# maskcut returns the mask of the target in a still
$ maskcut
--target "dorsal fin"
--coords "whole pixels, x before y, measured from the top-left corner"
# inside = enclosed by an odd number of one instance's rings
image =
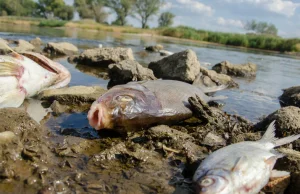
[[[270,142],[275,143],[275,142],[278,138],[275,137],[275,123],[276,121],[275,120],[271,122],[263,136],[260,141],[265,142]]]
[[[300,134],[294,135],[293,135],[279,139],[275,137],[275,119],[269,126],[267,129],[267,130],[260,141],[263,142],[269,142],[274,144],[274,147],[276,147],[290,143],[300,138]]]

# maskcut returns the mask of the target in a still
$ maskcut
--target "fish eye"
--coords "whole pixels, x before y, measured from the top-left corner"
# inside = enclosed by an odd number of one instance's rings
[[[214,184],[215,180],[214,182],[214,179],[210,178],[206,178],[204,179],[200,182],[200,186],[203,187],[207,187],[213,184]]]

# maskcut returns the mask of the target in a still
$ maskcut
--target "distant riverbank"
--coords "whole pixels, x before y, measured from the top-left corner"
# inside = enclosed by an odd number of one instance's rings
[[[281,52],[286,54],[290,54],[300,56],[300,39],[296,38],[292,39],[285,39],[280,37],[267,35],[247,34],[242,34],[228,33],[207,31],[203,30],[199,30],[189,27],[184,26],[163,28],[147,29],[136,28],[129,26],[115,26],[100,24],[90,20],[72,21],[49,20],[38,18],[33,18],[6,16],[8,17],[0,17],[0,23],[7,23],[19,25],[31,25],[47,27],[74,28],[86,29],[91,30],[106,31],[120,33],[130,33],[146,35],[156,36],[164,36],[177,38],[198,41],[205,42],[214,43],[222,45],[255,49],[259,49],[264,50]]]

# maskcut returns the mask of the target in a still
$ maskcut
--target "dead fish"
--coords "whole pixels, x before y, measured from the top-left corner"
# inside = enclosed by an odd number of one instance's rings
[[[273,148],[296,141],[300,136],[300,134],[279,139],[275,138],[275,128],[274,126],[275,120],[269,126],[267,130],[261,139],[257,141],[247,141],[234,144],[227,146],[216,151],[209,155],[200,165],[194,174],[193,181],[197,183],[198,193],[203,194],[256,194],[267,184],[270,178],[289,176],[289,172],[272,170],[275,164],[277,159],[283,157],[284,155],[277,152]]]
[[[19,107],[23,102],[25,98],[29,98],[35,96],[40,92],[47,89],[51,89],[63,87],[67,85],[70,81],[71,77],[70,72],[63,66],[38,53],[30,52],[22,53],[22,55],[15,52],[9,55],[0,55],[0,108],[7,107]]]
[[[93,127],[98,130],[105,128],[107,129],[120,128],[133,128],[144,127],[155,124],[167,124],[176,121],[184,120],[193,116],[188,99],[189,97],[197,95],[206,102],[228,98],[223,96],[212,97],[205,95],[205,92],[211,92],[224,89],[224,86],[211,88],[200,88],[184,82],[172,80],[152,80],[150,81],[132,82],[122,85],[114,86],[103,95],[96,101],[92,105],[88,113],[89,124]]]

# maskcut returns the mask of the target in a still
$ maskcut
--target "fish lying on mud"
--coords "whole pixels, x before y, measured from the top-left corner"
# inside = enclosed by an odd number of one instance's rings
[[[105,128],[107,129],[120,128],[135,129],[138,127],[144,127],[155,124],[167,124],[171,122],[183,120],[193,117],[188,100],[189,97],[197,95],[205,102],[224,99],[227,98],[223,96],[211,97],[204,94],[208,92],[212,92],[226,88],[226,86],[215,87],[211,88],[199,88],[193,85],[184,82],[172,80],[152,80],[150,81],[132,82],[122,85],[114,86],[103,95],[96,101],[94,102],[89,111],[88,115],[88,119],[91,126],[98,130]]]
[[[40,92],[47,89],[53,89],[63,87],[67,85],[70,82],[71,76],[69,72],[65,67],[58,63],[57,63],[38,53],[30,52],[22,53],[22,55],[15,52],[11,52],[13,53],[9,55],[0,55],[0,108],[7,107],[19,107],[23,102],[25,98],[29,98],[35,96]]]
[[[261,139],[257,141],[247,141],[233,144],[218,150],[209,155],[200,165],[194,174],[193,181],[196,182],[198,193],[203,194],[257,194],[268,182],[270,178],[276,178],[289,176],[289,172],[273,170],[275,164],[277,159],[283,157],[284,155],[277,152],[273,148],[296,141],[300,136],[300,134],[279,139],[275,138],[275,128],[274,126],[275,120],[269,126],[267,130]]]

